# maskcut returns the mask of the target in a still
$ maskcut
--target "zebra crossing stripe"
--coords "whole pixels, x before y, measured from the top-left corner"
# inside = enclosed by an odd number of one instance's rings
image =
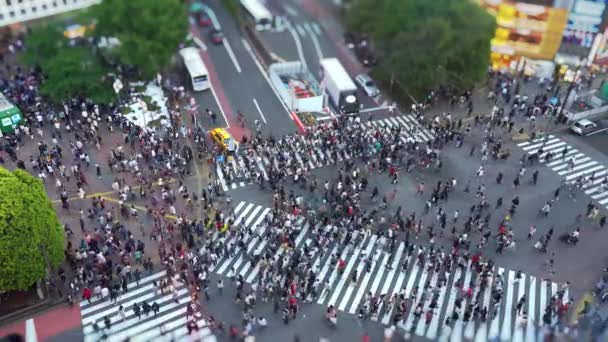
[[[400,242],[391,258],[389,253],[381,250],[375,257],[376,244],[384,245],[385,239],[373,234],[355,232],[350,243],[346,244],[345,237],[322,250],[313,247],[312,268],[316,270],[320,284],[327,284],[318,297],[311,299],[322,305],[331,304],[339,310],[353,314],[357,312],[366,293],[374,296],[383,295],[391,298],[402,291],[410,297],[407,315],[398,325],[419,336],[425,336],[432,340],[445,340],[460,341],[464,339],[480,341],[494,338],[517,341],[538,333],[535,322],[542,319],[542,313],[550,296],[558,292],[558,284],[544,280],[540,281],[534,277],[524,275],[515,282],[515,271],[502,268],[490,275],[484,288],[474,287],[473,298],[479,297],[484,307],[488,307],[492,322],[463,321],[462,317],[453,321],[453,328],[441,323],[452,314],[460,289],[456,284],[461,283],[466,288],[471,282],[475,274],[471,261],[463,268],[457,267],[454,271],[445,273],[445,282],[439,291],[421,301],[427,280],[431,289],[444,277],[431,268],[430,260],[425,260],[424,264],[419,263],[416,256],[408,256],[405,244]],[[266,242],[253,234],[245,238],[245,247],[239,254],[226,258],[217,269],[223,267],[224,273],[230,269],[246,278],[246,282],[253,282],[260,271],[260,263],[255,265],[244,261],[244,253],[262,253]],[[235,211],[241,222],[251,230],[259,225],[270,209],[253,209],[249,204],[240,202]],[[396,305],[380,301],[377,309],[370,318],[389,325]],[[495,308],[489,308],[491,302],[491,290],[498,277],[502,277],[504,296]],[[300,248],[303,243],[311,244],[307,236],[311,226],[300,218],[296,224],[303,227],[295,241],[296,248]],[[529,320],[527,324],[516,312],[515,305],[525,293],[527,302]],[[436,294],[438,301],[428,325],[424,316],[416,319],[414,313],[417,303],[421,306],[423,315],[429,312],[432,299]],[[343,272],[329,260],[340,250],[340,246],[345,246],[338,256],[347,262]],[[292,257],[284,247],[275,252],[274,260]],[[460,304],[460,308],[466,308],[473,299],[465,296]],[[362,258],[371,258],[371,269],[368,273]],[[412,296],[414,288],[418,288],[416,298]],[[402,261],[407,261],[407,267],[399,266]],[[357,279],[353,281],[353,272],[357,272]]]
[[[302,230],[296,239],[295,244],[295,248],[298,248],[306,235],[310,226],[309,224],[305,224],[302,229]],[[254,268],[246,280],[248,283],[252,283],[259,271],[259,262]],[[276,256],[280,257],[285,252],[285,248],[281,248]]]
[[[351,283],[347,288],[344,297],[347,300],[342,300],[338,306],[338,310],[344,311],[354,291],[356,284],[359,280],[357,279]],[[373,247],[374,247],[377,239],[377,235],[373,234],[371,237],[363,256],[364,257],[371,255]],[[360,279],[365,264],[359,260],[358,261],[359,265],[356,269],[357,275]]]
[[[350,255],[349,260],[343,272],[343,275],[337,285],[327,305],[335,305],[339,295],[341,294],[341,291],[345,284],[349,279],[348,275],[349,275],[352,268],[358,260],[360,254],[363,249],[361,248],[355,248],[354,253]],[[371,249],[370,246],[372,246],[371,241],[371,236],[367,244],[368,244],[367,248]],[[346,300],[343,301],[346,302]]]
[[[176,287],[176,297],[171,293],[162,294],[152,283],[165,275],[165,270],[140,279],[139,284],[135,281],[127,285],[133,290],[118,297],[114,304],[108,298],[91,303],[81,303],[81,307],[87,307],[82,312],[82,319],[84,342],[90,342],[99,341],[104,336],[110,341],[121,341],[125,340],[138,341],[148,341],[157,340],[166,341],[169,335],[173,339],[183,337],[187,334],[186,324],[187,320],[185,315],[190,293],[188,288],[183,283],[178,283]],[[150,313],[142,315],[141,319],[136,316],[132,308],[135,303],[143,303],[144,301],[157,303],[160,309],[158,314]],[[199,325],[203,327],[197,336],[203,341],[216,341],[211,331],[207,328],[204,320],[200,320]],[[100,327],[101,331],[95,331],[93,324],[106,318],[112,323],[109,329]],[[167,334],[160,337],[160,325],[165,327]],[[121,316],[118,309],[121,305],[124,309],[125,315]]]
[[[406,273],[404,269],[403,271],[399,272],[397,280],[395,286],[393,287],[392,294],[393,296],[398,294],[402,287],[405,280],[405,275]],[[393,314],[393,312],[396,306],[394,302],[393,304],[385,315],[381,323],[385,325],[388,325],[390,321]],[[405,253],[405,260],[409,259],[408,258],[406,250]]]
[[[240,156],[237,154],[232,155],[225,159],[224,163],[216,163],[215,170],[218,182],[224,192],[246,186],[256,180],[250,179],[256,174],[253,170],[256,167],[266,180],[269,180],[267,168],[273,168],[278,171],[280,170],[277,159],[273,156],[271,160],[265,156],[260,156],[256,150],[251,150],[248,156]],[[413,141],[424,143],[434,139],[434,134],[430,132],[413,118],[409,115],[403,115],[384,119],[362,122],[363,126],[373,127],[385,129],[391,128],[397,126],[403,126],[407,129],[401,132],[400,140],[404,142]],[[338,151],[336,158],[338,160],[333,160],[332,154],[329,150],[321,151],[319,146],[313,146],[301,145],[311,150],[304,156],[308,156],[306,163],[302,154],[304,150],[296,151],[295,150],[289,151],[289,155],[292,156],[299,166],[307,165],[312,169],[321,167],[338,162],[353,158],[344,151]],[[292,168],[284,168],[288,175],[292,175]],[[249,162],[246,164],[244,158],[248,158]],[[279,153],[275,149],[274,154]]]
[[[393,287],[391,292],[390,288],[393,279],[396,273],[399,268],[399,263],[400,259],[405,247],[405,243],[401,242],[397,250],[397,254],[396,254],[392,264],[391,269],[385,281],[384,280],[384,285],[381,291],[381,294],[385,294],[389,299],[393,296],[397,288]],[[383,303],[381,301],[378,311],[378,316],[382,311]],[[391,306],[394,306],[394,303],[391,303]],[[372,319],[377,322],[377,317],[376,319]]]
[[[98,300],[94,297],[91,298],[91,303],[89,303],[85,300],[80,302],[81,314],[84,315],[89,312],[92,312],[87,310],[82,308],[86,308],[97,304],[99,304],[96,302],[103,301],[104,304],[108,302],[102,300]],[[157,279],[162,277],[166,274],[165,270],[161,271],[146,277],[140,279],[140,284],[143,284]],[[129,296],[132,295],[133,290],[132,292],[127,293]],[[123,295],[123,299],[125,295]],[[140,292],[135,292],[138,293]]]

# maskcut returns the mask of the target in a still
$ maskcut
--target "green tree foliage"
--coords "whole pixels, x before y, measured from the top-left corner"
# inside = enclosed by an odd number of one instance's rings
[[[92,9],[92,14],[98,21],[94,34],[98,36],[115,37],[122,43],[112,51],[112,55],[122,64],[136,67],[143,78],[150,79],[167,65],[178,46],[184,39],[188,31],[188,18],[183,4],[178,0],[131,0],[127,1],[121,0],[106,0]]]
[[[46,61],[51,58],[64,46],[67,41],[63,36],[60,30],[57,26],[47,25],[42,25],[34,27],[31,32],[26,36],[25,43],[27,48],[22,57],[23,62],[30,66],[41,66]]]
[[[25,171],[18,169],[12,172],[0,167],[0,290],[22,290],[28,288],[45,276],[46,262],[42,250],[46,249],[49,260],[53,266],[58,266],[64,260],[64,233],[53,206],[47,196],[43,183]]]
[[[381,59],[384,72],[374,73],[385,78],[392,77],[407,89],[414,97],[419,98],[426,96],[430,90],[435,89],[440,85],[448,85],[460,90],[468,89],[485,76],[490,58],[490,42],[495,30],[495,19],[473,1],[464,0],[355,0],[346,15],[346,22],[350,31],[369,34]]]
[[[89,98],[98,103],[110,103],[115,97],[112,89],[111,80],[107,75],[108,70],[98,55],[94,54],[89,47],[73,47],[59,50],[53,57],[42,63],[42,68],[46,78],[41,88],[42,94],[48,97],[56,103],[60,103],[67,98],[79,96]]]

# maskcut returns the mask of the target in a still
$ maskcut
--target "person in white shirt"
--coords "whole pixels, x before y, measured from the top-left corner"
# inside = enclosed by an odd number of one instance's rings
[[[260,327],[260,328],[264,328],[266,327],[268,323],[266,319],[262,316],[258,318],[257,322]]]

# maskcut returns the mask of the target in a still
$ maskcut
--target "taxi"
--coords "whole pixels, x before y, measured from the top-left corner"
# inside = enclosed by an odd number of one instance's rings
[[[211,137],[216,144],[224,151],[234,152],[238,149],[238,144],[235,140],[227,130],[223,128],[214,128],[210,133]]]

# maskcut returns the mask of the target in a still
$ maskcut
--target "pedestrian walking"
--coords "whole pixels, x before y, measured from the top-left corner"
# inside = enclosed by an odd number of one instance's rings
[[[126,318],[126,314],[123,306],[121,304],[119,307],[118,313],[119,311],[119,316],[121,317],[121,321],[123,321],[124,322]]]
[[[217,286],[219,295],[222,296],[223,292],[224,284],[222,279],[219,279],[217,282]]]
[[[518,315],[522,309],[524,304],[525,304],[526,300],[526,295],[524,294],[518,301],[516,307],[516,311]]]
[[[532,238],[535,234],[537,230],[536,226],[535,225],[531,225],[529,228],[529,232],[527,238],[529,240],[533,239]]]

